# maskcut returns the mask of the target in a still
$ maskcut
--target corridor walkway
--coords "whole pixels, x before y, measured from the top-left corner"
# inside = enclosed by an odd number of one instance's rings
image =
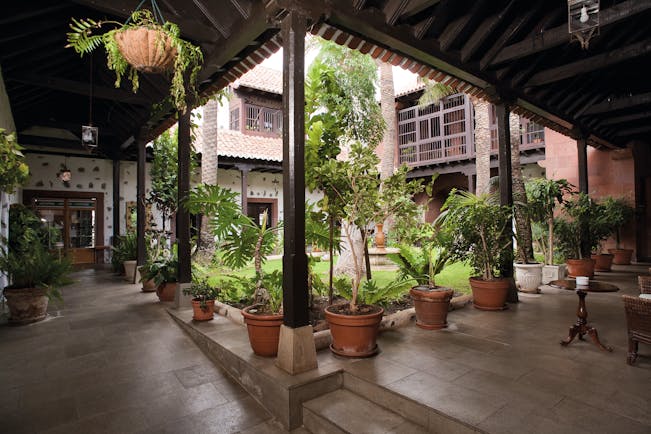
[[[119,433],[152,432],[187,433],[273,432],[278,429],[268,413],[222,371],[214,366],[170,318],[155,294],[139,292],[139,286],[126,284],[108,271],[85,270],[74,274],[75,284],[63,288],[65,302],[60,310],[51,306],[52,317],[42,322],[22,327],[0,326],[0,432],[9,434],[28,433]]]

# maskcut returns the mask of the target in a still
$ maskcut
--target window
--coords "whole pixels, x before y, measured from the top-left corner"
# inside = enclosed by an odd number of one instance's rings
[[[235,108],[230,111],[230,116],[229,129],[239,131],[240,129],[240,111],[239,107]]]
[[[282,110],[274,109],[248,104],[246,104],[246,130],[250,131],[254,131],[280,134],[282,130]]]

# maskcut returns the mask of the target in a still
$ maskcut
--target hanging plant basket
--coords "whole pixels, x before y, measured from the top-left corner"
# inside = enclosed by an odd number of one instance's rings
[[[159,30],[142,27],[138,28],[126,29],[115,34],[115,39],[118,45],[120,52],[129,64],[139,72],[160,74],[169,71],[173,68],[177,54],[177,50],[172,44],[172,40],[163,32]]]

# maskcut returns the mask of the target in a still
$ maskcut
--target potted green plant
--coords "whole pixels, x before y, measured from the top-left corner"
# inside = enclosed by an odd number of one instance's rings
[[[416,323],[421,329],[436,330],[447,327],[447,316],[454,291],[449,288],[437,286],[435,282],[435,276],[443,270],[449,259],[449,255],[446,250],[431,243],[422,243],[421,246],[412,246],[400,244],[398,253],[391,253],[387,256],[398,265],[400,277],[404,279],[414,279],[417,284],[410,289],[410,295],[414,303],[416,314]]]
[[[565,265],[554,264],[554,216],[556,207],[563,204],[565,196],[572,193],[572,185],[565,179],[558,180],[541,178],[534,178],[527,181],[525,185],[527,197],[527,208],[532,221],[532,229],[544,254],[544,265],[542,269],[541,283],[548,283],[553,280],[563,279],[565,275]]]
[[[476,308],[484,310],[504,310],[510,284],[509,279],[499,277],[500,265],[507,261],[511,262],[510,241],[511,232],[509,226],[511,219],[511,208],[498,205],[494,194],[477,195],[467,192],[453,189],[441,209],[442,213],[438,219],[441,223],[442,230],[446,232],[445,245],[453,260],[470,262],[477,276],[469,278],[473,296],[473,303]]]
[[[198,281],[193,281],[190,287],[183,289],[183,294],[192,296],[193,320],[198,321],[203,321],[212,320],[214,316],[214,308],[215,300],[219,292],[218,289],[209,284],[207,279],[203,279]]]
[[[112,246],[112,264],[114,264],[114,268],[123,269],[125,274],[125,279],[130,283],[135,283],[137,259],[137,235],[133,232],[128,232],[127,234],[118,238],[117,245]]]
[[[585,276],[590,278],[594,277],[594,261],[591,257],[592,252],[599,248],[601,241],[609,235],[610,226],[602,206],[594,201],[586,193],[580,193],[572,199],[564,202],[563,209],[566,216],[558,218],[555,222],[555,226],[558,237],[557,246],[561,256],[565,258],[569,277]]]
[[[621,231],[625,224],[627,224],[634,215],[634,210],[625,199],[619,198],[620,199],[609,198],[604,204],[613,224],[614,228],[616,247],[612,249],[608,249],[609,253],[613,254],[612,263],[618,265],[630,265],[633,249],[629,249],[621,248]]]
[[[156,286],[156,292],[160,301],[174,301],[176,288],[178,280],[178,250],[176,245],[173,245],[171,251],[166,251],[157,258],[148,262],[141,277],[142,280],[153,280]]]
[[[49,251],[47,245],[47,229],[43,228],[39,219],[32,211],[21,205],[13,205],[9,213],[9,236],[7,240],[7,246],[1,249],[0,258],[0,271],[7,274],[10,284],[3,291],[10,313],[9,323],[19,325],[26,324],[42,320],[46,317],[49,299],[54,298],[61,299],[61,294],[57,288],[68,283],[68,275],[71,269],[71,263],[67,258],[60,259]]]
[[[155,236],[152,234],[146,234],[147,258],[144,264],[138,267],[143,292],[155,292],[157,287],[154,277],[157,274],[154,269],[154,264],[161,259],[165,251],[165,247],[166,239],[163,235]]]
[[[139,73],[161,73],[172,70],[170,94],[175,106],[183,112],[186,107],[186,89],[194,90],[197,75],[203,61],[203,55],[200,48],[181,38],[179,27],[175,24],[164,20],[160,13],[155,14],[146,9],[134,11],[125,23],[108,20],[78,19],[72,18],[70,25],[71,32],[67,34],[67,47],[72,48],[81,55],[88,54],[102,45],[107,53],[107,67],[116,73],[115,87],[119,87],[122,79],[125,75],[131,81],[134,94],[139,88]],[[105,29],[110,26],[116,26],[102,34],[93,34],[94,30]]]

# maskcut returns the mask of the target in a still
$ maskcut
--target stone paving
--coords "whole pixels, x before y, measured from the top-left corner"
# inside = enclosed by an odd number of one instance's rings
[[[220,369],[215,367],[171,319],[154,293],[141,293],[138,286],[127,284],[108,271],[85,270],[74,274],[75,283],[63,289],[65,300],[59,311],[55,305],[50,307],[52,317],[39,323],[21,327],[0,326],[0,433],[111,433],[160,432],[179,433],[282,432],[268,413]]]
[[[637,294],[635,275],[647,272],[648,267],[621,267],[611,274],[600,273],[596,279],[617,284],[622,290],[616,293],[587,294],[588,322],[597,327],[602,342],[615,348],[611,354],[598,349],[590,340],[573,342],[566,348],[558,344],[576,319],[577,298],[574,292],[546,287],[540,295],[521,295],[521,302],[502,312],[481,312],[469,306],[449,314],[450,329],[432,332],[409,326],[384,333],[379,337],[380,355],[366,360],[344,360],[325,350],[318,353],[320,367],[331,365],[421,403],[490,433],[651,433],[651,346],[641,344],[639,361],[632,367],[626,365],[626,329],[621,294]],[[135,286],[123,284],[108,273],[89,270],[75,274],[79,282],[65,289],[65,308],[49,320],[26,327],[0,327],[0,432],[168,432],[183,433],[206,432],[284,432],[266,411],[220,369],[215,367],[171,319],[154,295],[140,293]]]

